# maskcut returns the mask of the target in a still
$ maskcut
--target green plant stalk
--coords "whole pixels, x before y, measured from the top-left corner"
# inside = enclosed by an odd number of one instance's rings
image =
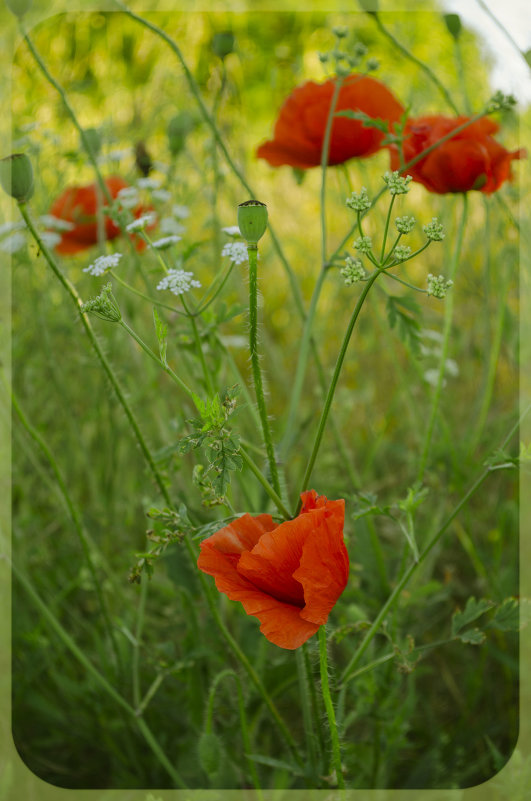
[[[328,416],[341,370],[348,346],[358,317],[365,300],[372,286],[383,270],[379,269],[374,271],[364,287],[352,315],[339,353],[334,371],[321,415],[311,455],[308,463],[300,492],[304,492],[308,487],[315,462],[317,457]],[[299,499],[296,515],[300,510],[302,503]]]
[[[280,497],[269,483],[260,470],[243,447],[240,447],[239,453],[241,456],[244,462],[259,482],[285,519],[290,519],[291,515]]]
[[[141,689],[139,665],[140,661],[140,647],[144,623],[148,582],[142,581],[140,587],[140,596],[138,605],[136,626],[135,633],[135,641],[133,647],[132,670],[132,678],[133,700],[134,708],[138,711],[141,701]]]
[[[186,314],[190,321],[191,326],[196,349],[201,365],[205,382],[206,389],[209,395],[213,397],[215,390],[210,373],[205,358],[196,322],[194,317],[189,310],[185,300],[184,295],[181,295],[181,301]]]
[[[249,270],[249,345],[251,364],[257,402],[261,423],[265,447],[268,459],[272,485],[276,493],[280,495],[280,485],[275,454],[266,406],[261,371],[259,362],[258,341],[258,295],[257,276],[258,272],[257,259],[258,252],[256,247],[248,246]]]
[[[207,715],[205,725],[205,733],[212,733],[215,692],[221,680],[227,677],[232,677],[236,684],[237,691],[241,733],[244,753],[246,756],[252,754],[249,731],[241,682],[237,674],[231,669],[225,669],[216,676],[211,686],[209,694],[207,709]],[[249,768],[254,787],[257,791],[258,798],[262,799],[261,787],[253,759],[248,758]]]
[[[487,467],[480,475],[466,493],[443,524],[422,551],[419,556],[418,562],[413,562],[404,574],[367,632],[363,640],[340,677],[340,684],[343,685],[352,675],[359,662],[389,611],[398,599],[411,578],[418,569],[449,527],[455,518],[491,472],[507,467],[504,465],[494,467]],[[529,404],[502,443],[501,449],[504,449],[531,409],[531,404]]]
[[[320,662],[321,690],[328,720],[332,750],[332,765],[335,773],[337,785],[341,790],[345,788],[341,762],[341,756],[339,738],[334,709],[331,697],[328,676],[328,664],[327,651],[326,628],[323,624],[319,629],[319,646]]]
[[[389,206],[385,224],[380,257],[380,263],[383,264],[388,259],[384,259],[386,245],[392,210],[396,196],[395,194],[391,195],[391,200]],[[361,218],[360,220],[359,226],[361,229]],[[400,237],[399,235],[397,242]]]
[[[453,318],[454,296],[453,288],[446,298],[443,338],[441,349],[437,382],[433,396],[417,477],[419,483],[423,480],[431,443],[433,431],[441,397]],[[459,262],[467,217],[468,202],[466,193],[463,193],[463,210],[460,216],[454,250],[449,270],[449,278],[454,282]]]
[[[316,745],[316,738],[314,726],[314,719],[312,713],[311,697],[309,693],[310,677],[307,671],[307,665],[302,647],[296,649],[295,653],[298,679],[300,704],[301,704],[304,729],[306,742],[307,758],[315,777],[318,771],[318,761]]]
[[[30,424],[23,411],[15,394],[12,392],[11,397],[13,406],[23,426],[42,451],[51,468],[73,524],[92,578],[94,589],[111,644],[117,667],[122,668],[120,657],[109,613],[92,558],[89,544],[87,540],[79,512],[70,495],[65,481],[53,454],[45,441],[38,431]]]
[[[151,304],[160,308],[166,309],[180,316],[185,316],[183,312],[169,305],[159,301],[157,299],[153,298],[137,289],[128,283],[123,279],[114,271],[110,270],[108,274],[130,292],[143,299],[148,301]]]
[[[510,33],[494,14],[492,12],[484,1],[485,0],[476,0],[476,1],[513,46],[525,62],[528,67],[530,66],[525,54]]]
[[[212,594],[205,575],[199,570],[198,576],[211,613],[221,633],[231,650],[246,672],[261,696],[266,706],[274,720],[278,729],[298,764],[302,766],[303,762],[300,756],[295,742],[277,708],[252,665],[226,627],[222,620],[216,604],[212,598]],[[192,562],[196,562],[197,558],[193,546],[185,536],[184,543]]]
[[[437,88],[448,105],[454,112],[455,114],[459,115],[459,111],[448,91],[433,72],[430,67],[417,58],[390,33],[381,21],[379,14],[375,12],[370,14],[373,19],[380,30],[402,54],[422,70]]]
[[[11,565],[13,571],[18,580],[35,605],[65,646],[106,693],[123,709],[131,716],[155,755],[170,776],[176,787],[186,790],[186,785],[169,760],[151,731],[143,719],[137,716],[135,710],[99,672],[87,658],[58,620],[46,604],[40,597],[26,578],[12,562]]]
[[[341,88],[343,82],[342,78],[337,78],[334,85],[334,89],[329,108],[323,140],[321,155],[321,179],[320,202],[321,242],[321,265],[324,265],[326,261],[327,241],[326,206],[326,180],[330,146],[332,129],[335,111]]]
[[[26,204],[19,203],[19,208],[22,216],[35,241],[55,275],[69,295],[79,314],[83,326],[93,348],[113,388],[124,411],[146,461],[157,485],[168,505],[171,506],[168,490],[158,470],[142,433],[130,406],[110,364],[103,352],[98,342],[87,315],[81,312],[82,301],[73,285],[62,274],[49,250],[44,244],[35,228],[27,210]]]

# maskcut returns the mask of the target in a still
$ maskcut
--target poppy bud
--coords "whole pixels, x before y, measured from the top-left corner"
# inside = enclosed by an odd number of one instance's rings
[[[25,203],[33,196],[34,184],[33,170],[29,157],[21,153],[12,155],[0,160],[0,183],[7,194],[8,194],[20,203]]]
[[[456,42],[458,40],[462,27],[459,15],[457,14],[445,14],[443,17],[447,28],[449,32]]]
[[[138,169],[144,177],[147,177],[153,168],[153,163],[150,155],[144,143],[139,141],[135,146],[135,162]]]
[[[93,158],[96,158],[100,151],[101,147],[101,138],[99,132],[94,128],[89,128],[83,131],[83,139],[82,143],[88,150]]]
[[[228,55],[234,51],[234,46],[235,42],[234,35],[231,31],[225,31],[214,34],[212,41],[212,50],[222,60]]]
[[[267,227],[268,215],[266,204],[256,200],[250,200],[238,205],[238,225],[242,236],[246,241],[248,245],[255,247],[265,232]]]
[[[181,111],[171,119],[168,125],[167,132],[170,150],[173,155],[179,154],[183,150],[187,135],[192,131],[195,126],[195,118],[189,111]]]
[[[6,4],[12,13],[16,16],[21,18],[30,8],[32,4],[32,0],[6,0]]]

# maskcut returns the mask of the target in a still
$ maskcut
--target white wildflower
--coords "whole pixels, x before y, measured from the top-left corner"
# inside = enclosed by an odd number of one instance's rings
[[[23,248],[26,243],[26,239],[25,235],[19,232],[14,232],[9,236],[4,239],[0,244],[0,250],[9,253],[13,253],[18,251]]]
[[[136,183],[139,188],[146,189],[158,189],[162,183],[159,179],[147,177],[139,178]]]
[[[156,217],[153,213],[149,213],[140,216],[126,226],[126,231],[129,233],[137,232],[145,229],[149,225],[155,222]]]
[[[248,260],[248,253],[246,244],[242,242],[232,242],[225,244],[220,255],[227,256],[236,264],[240,264]]]
[[[0,226],[0,236],[3,236],[4,234],[19,230],[25,228],[25,223],[21,221],[6,222]]]
[[[185,227],[172,217],[165,217],[160,220],[160,229],[162,233],[169,235],[178,235],[183,233],[186,229]]]
[[[188,206],[178,205],[174,205],[172,208],[172,212],[175,217],[179,219],[184,219],[189,217],[190,212]]]
[[[135,208],[139,202],[139,198],[137,190],[135,187],[125,187],[119,191],[117,197],[120,203],[124,208],[129,209]]]
[[[41,234],[41,239],[45,247],[52,249],[56,247],[62,240],[62,235],[54,231],[46,231]]]
[[[101,276],[109,270],[117,266],[122,257],[122,253],[112,253],[114,254],[104,255],[99,257],[91,264],[83,270],[93,276]]]
[[[130,151],[127,149],[112,149],[108,154],[107,158],[111,161],[120,161],[130,155]]]
[[[163,250],[180,241],[181,241],[181,237],[176,235],[170,235],[159,239],[151,243],[153,248]]]
[[[236,226],[231,226],[222,228],[222,231],[232,237],[238,237],[242,236],[240,231],[239,226],[235,225]]]
[[[199,288],[202,284],[198,281],[193,279],[193,272],[187,272],[181,269],[170,269],[167,275],[161,280],[157,286],[158,291],[159,290],[169,289],[174,295],[181,295],[188,291],[193,287]]]
[[[39,221],[47,228],[51,229],[54,231],[67,231],[71,230],[75,227],[73,223],[69,221],[61,219],[53,215],[49,214],[44,214],[39,217]]]
[[[160,201],[161,202],[165,202],[169,201],[171,197],[171,193],[167,190],[163,189],[157,189],[152,192],[152,198]]]

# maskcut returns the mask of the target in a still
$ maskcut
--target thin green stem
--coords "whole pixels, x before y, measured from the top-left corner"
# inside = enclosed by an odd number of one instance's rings
[[[78,312],[83,326],[93,348],[114,390],[130,424],[145,459],[148,464],[154,479],[168,505],[171,505],[168,490],[158,470],[142,433],[130,406],[111,366],[100,346],[87,315],[81,312],[82,301],[75,288],[59,269],[54,258],[42,241],[30,217],[25,204],[19,202],[19,208],[29,230],[50,267],[70,297]]]
[[[137,617],[135,633],[135,641],[133,647],[132,670],[133,703],[136,710],[138,711],[141,701],[141,692],[140,673],[139,669],[140,663],[140,648],[144,622],[148,583],[146,580],[140,583],[140,596],[138,604]]]
[[[499,29],[506,37],[528,66],[531,67],[524,51],[522,51],[516,41],[510,33],[494,14],[492,12],[484,1],[485,0],[475,0]]]
[[[280,496],[280,484],[273,443],[266,406],[261,371],[259,362],[258,341],[258,296],[257,275],[258,271],[257,260],[258,253],[256,247],[248,246],[249,268],[249,347],[252,371],[257,403],[268,460],[272,484],[276,493]]]
[[[132,717],[151,749],[174,783],[177,788],[186,789],[186,785],[169,760],[151,731],[143,719],[137,716],[136,711],[93,665],[87,658],[47,605],[40,597],[26,578],[12,562],[11,564],[14,574],[30,598],[65,646],[92,677],[101,688],[105,692],[123,709]]]
[[[351,678],[354,671],[388,613],[400,597],[404,589],[423,562],[439,541],[461,510],[482,484],[488,475],[498,469],[503,469],[506,465],[501,465],[494,467],[487,467],[479,476],[453,510],[444,523],[421,552],[417,562],[413,562],[403,575],[377,616],[366,633],[360,645],[341,675],[340,680],[341,685]],[[531,409],[531,403],[521,415],[519,420],[513,426],[501,445],[503,450]]]
[[[110,269],[109,275],[123,286],[130,292],[147,301],[151,304],[160,308],[166,309],[180,316],[185,316],[183,312],[174,307],[159,301],[140,291],[125,281],[114,271]]]
[[[321,236],[321,264],[324,265],[326,261],[327,243],[326,204],[326,180],[332,129],[335,111],[341,88],[343,81],[339,76],[334,83],[334,89],[329,108],[323,140],[321,155],[321,179],[320,202]]]
[[[348,326],[339,354],[321,415],[311,455],[305,473],[301,489],[301,493],[307,489],[318,453],[337,384],[343,363],[354,328],[362,307],[369,292],[372,286],[382,271],[381,269],[374,271],[364,287],[356,305]],[[299,499],[297,510],[297,515],[300,510],[302,503]]]
[[[244,462],[258,480],[285,519],[290,519],[291,515],[278,494],[269,483],[260,470],[243,447],[240,447],[239,453],[241,456]]]
[[[437,381],[433,395],[429,417],[417,477],[418,482],[422,482],[428,458],[435,422],[437,416],[444,380],[444,376],[448,354],[453,317],[454,297],[453,289],[446,298],[444,326]],[[463,196],[463,210],[460,216],[454,250],[449,270],[449,278],[454,282],[458,267],[461,253],[467,217],[468,202],[466,192]]]
[[[382,22],[378,13],[372,11],[371,15],[382,34],[388,38],[396,49],[397,49],[407,58],[423,71],[436,87],[450,108],[458,115],[459,111],[448,91],[428,65],[424,63],[410,52],[405,46],[403,46],[385,26]]]
[[[384,263],[385,248],[386,246],[391,216],[393,206],[396,198],[396,194],[391,194],[391,200],[389,206],[385,224],[381,250],[380,257],[380,263]]]
[[[214,395],[215,391],[210,372],[207,365],[203,349],[196,322],[194,317],[189,310],[183,295],[181,295],[181,301],[186,314],[189,318],[197,353],[200,361],[207,391],[210,396]]]
[[[317,775],[318,765],[316,743],[316,737],[314,727],[314,719],[312,713],[311,700],[309,692],[309,688],[310,682],[304,653],[301,647],[295,651],[299,689],[299,697],[302,710],[302,714],[306,743],[308,761],[314,773],[314,777]]]
[[[341,755],[338,731],[336,721],[334,707],[331,698],[328,675],[328,662],[327,651],[326,628],[323,624],[319,629],[319,645],[320,663],[321,689],[329,726],[332,750],[332,765],[335,775],[337,786],[341,789],[345,788],[341,762]]]

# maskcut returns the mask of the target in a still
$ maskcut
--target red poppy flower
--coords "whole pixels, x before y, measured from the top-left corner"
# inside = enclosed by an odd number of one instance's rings
[[[481,118],[432,151],[425,157],[407,170],[414,180],[421,183],[430,191],[442,194],[478,190],[488,194],[494,192],[507,180],[511,178],[511,161],[525,156],[525,150],[508,151],[492,137],[500,129],[496,122],[488,118]],[[406,163],[469,119],[465,117],[450,118],[440,115],[432,115],[408,120],[404,130],[405,138],[403,145],[404,159]],[[391,147],[391,169],[399,169],[399,156],[396,146]]]
[[[231,599],[241,602],[247,614],[257,617],[261,623],[260,629],[267,639],[282,648],[295,649],[304,643],[327,621],[328,615],[346,586],[349,569],[349,560],[343,537],[344,513],[344,500],[329,501],[312,490],[302,494],[303,507],[297,518],[276,525],[269,514],[254,516],[245,514],[202,542],[198,563],[200,569],[215,578],[217,588]]]
[[[310,81],[295,89],[282,106],[275,126],[273,139],[262,144],[257,151],[258,157],[266,159],[271,166],[289,165],[296,168],[304,169],[320,165],[324,135],[336,79],[330,79],[321,84]],[[403,107],[383,84],[371,77],[352,75],[344,79],[339,92],[336,111],[347,110],[362,111],[371,117],[387,120],[391,125],[399,120],[404,111]],[[382,132],[373,128],[365,127],[361,121],[336,116],[333,121],[328,161],[328,165],[336,165],[355,157],[363,158],[371,155],[381,148]]]
[[[66,189],[60,197],[56,199],[50,210],[50,214],[60,219],[73,223],[74,227],[70,230],[62,233],[62,240],[55,248],[58,253],[65,254],[72,254],[89,248],[98,243],[97,210],[98,197],[96,183],[84,186],[73,186]],[[104,180],[112,198],[116,198],[121,190],[129,185],[119,176],[111,176]],[[104,216],[104,230],[106,240],[112,240],[120,234],[120,230],[108,216]],[[139,206],[132,211],[136,218],[147,210],[143,207]],[[137,239],[137,248],[142,250],[145,245],[143,240]],[[108,205],[106,198],[103,198],[103,205]]]

